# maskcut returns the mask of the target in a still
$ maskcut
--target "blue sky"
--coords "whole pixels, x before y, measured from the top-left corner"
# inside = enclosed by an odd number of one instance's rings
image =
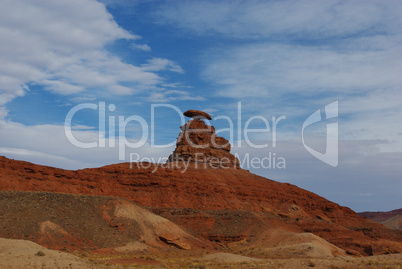
[[[119,162],[118,147],[109,146],[86,149],[77,148],[66,137],[64,125],[68,112],[77,105],[106,103],[106,127],[102,139],[119,142],[121,134],[108,134],[113,127],[108,118],[137,116],[143,118],[149,128],[144,146],[126,151],[135,152],[144,157],[158,159],[169,155],[175,147],[155,148],[152,144],[163,145],[176,141],[182,119],[176,110],[200,109],[209,112],[214,118],[211,122],[233,145],[233,150],[242,160],[247,155],[262,159],[273,154],[286,160],[286,169],[244,167],[252,172],[282,182],[290,182],[357,211],[401,209],[402,111],[402,3],[398,1],[130,1],[123,0],[109,1],[82,0],[47,1],[0,0],[0,154],[12,158],[69,169],[95,167]],[[318,109],[325,120],[324,107],[338,101],[338,117],[318,122],[305,129],[304,142],[319,152],[325,152],[327,124],[338,123],[339,144],[338,165],[333,167],[312,156],[302,143],[302,125]],[[81,141],[91,142],[99,140],[99,110],[83,109],[74,115],[72,122],[75,137]],[[268,119],[271,131],[250,134],[252,143],[269,145],[257,150],[246,143],[244,133],[238,134],[253,116],[248,128],[265,128],[261,118]],[[137,121],[126,125],[125,139],[134,142],[141,138],[145,131]],[[278,123],[275,148],[273,144],[272,116],[277,118],[286,117]],[[154,110],[155,136],[151,137],[151,111],[154,104],[161,105]],[[225,129],[230,125],[221,116],[228,116],[233,122],[233,135]],[[112,103],[116,110],[108,109]]]

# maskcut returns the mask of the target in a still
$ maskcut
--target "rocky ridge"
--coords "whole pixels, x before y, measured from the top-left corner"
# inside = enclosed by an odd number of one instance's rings
[[[397,230],[401,230],[402,232],[402,209],[397,209],[392,211],[384,212],[363,212],[357,213],[361,216],[369,218],[377,222],[382,224],[391,229]]]

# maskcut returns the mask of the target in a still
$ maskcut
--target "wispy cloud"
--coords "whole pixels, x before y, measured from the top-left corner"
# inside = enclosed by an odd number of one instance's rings
[[[135,49],[133,50],[147,51],[147,52],[151,51],[151,47],[146,44],[142,44],[132,43],[130,46],[130,48]]]
[[[177,100],[192,101],[206,101],[206,98],[203,97],[198,95],[193,95],[195,94],[185,91],[177,90],[173,90],[163,89],[162,91],[152,92],[148,98],[147,97],[147,101],[152,102],[163,102],[161,103],[172,102]]]
[[[223,90],[218,93],[222,95],[238,98],[253,96],[265,96],[276,97],[284,94],[295,93],[306,96],[315,93],[344,93],[363,92],[374,89],[383,88],[392,88],[402,84],[402,79],[398,74],[402,67],[400,60],[402,56],[402,51],[397,48],[385,51],[369,51],[365,50],[353,53],[325,47],[293,45],[278,45],[270,43],[246,45],[214,52],[213,60],[209,61],[205,68],[204,74],[205,78],[211,80],[221,86]]]
[[[314,39],[343,38],[352,36],[357,33],[367,35],[377,32],[388,32],[399,31],[397,26],[401,21],[400,17],[401,7],[399,1],[339,1],[335,0],[325,1],[314,0],[302,1],[240,1],[184,1],[166,4],[157,11],[157,20],[166,23],[170,23],[185,30],[187,34],[204,35],[225,35],[226,37],[246,39],[261,39],[274,38],[279,41],[285,39]],[[389,24],[393,28],[388,28]]]
[[[373,195],[373,193],[359,193],[358,195],[360,196],[369,197]]]
[[[147,61],[147,63],[142,65],[141,69],[145,71],[161,71],[165,70],[180,73],[184,73],[183,69],[176,63],[170,60],[161,58],[153,58]]]

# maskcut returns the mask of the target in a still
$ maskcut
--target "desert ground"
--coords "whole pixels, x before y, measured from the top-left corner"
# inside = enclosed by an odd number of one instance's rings
[[[69,253],[47,249],[35,243],[26,240],[6,239],[1,238],[0,241],[0,268],[73,268],[82,269],[109,268],[323,268],[330,269],[343,268],[347,269],[362,268],[402,268],[402,254],[382,255],[356,258],[344,255],[335,257],[308,257],[308,253],[305,257],[300,258],[301,252],[295,255],[293,251],[298,251],[296,247],[291,250],[288,249],[281,253],[287,258],[277,258],[267,259],[255,258],[232,253],[201,251],[197,253],[191,252],[172,250],[164,254],[155,254],[151,253],[143,254],[117,253],[112,254],[74,253]]]

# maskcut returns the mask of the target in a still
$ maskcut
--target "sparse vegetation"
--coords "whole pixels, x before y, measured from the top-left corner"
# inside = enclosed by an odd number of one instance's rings
[[[45,256],[45,253],[43,251],[39,251],[34,255],[39,256]]]
[[[312,261],[308,261],[307,266],[310,267],[314,267],[317,265]]]

